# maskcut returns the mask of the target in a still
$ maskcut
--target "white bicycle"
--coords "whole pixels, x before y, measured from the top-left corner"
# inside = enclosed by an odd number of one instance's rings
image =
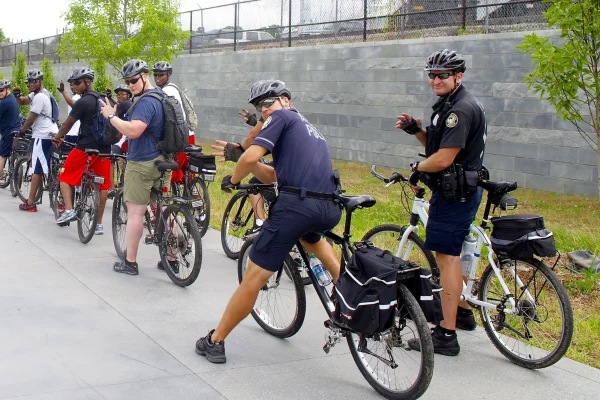
[[[479,184],[488,194],[481,226],[470,225],[470,231],[477,238],[475,255],[467,282],[463,284],[461,300],[465,300],[480,311],[482,323],[488,336],[497,349],[513,363],[529,369],[543,368],[554,364],[564,356],[571,342],[573,331],[573,313],[566,290],[554,272],[538,258],[520,259],[495,255],[486,232],[489,228],[490,208],[506,210],[507,206],[504,195],[518,187],[516,182],[495,182],[483,181]],[[425,188],[411,185],[400,173],[394,172],[388,179],[378,174],[372,165],[372,175],[385,182],[387,187],[395,183],[401,183],[404,203],[408,208],[408,199],[412,196],[412,208],[409,225],[405,227],[389,224],[378,226],[366,233],[362,239],[372,241],[376,247],[385,249],[406,260],[413,261],[432,271],[435,280],[439,278],[439,270],[432,253],[424,248],[424,242],[418,235],[419,221],[427,226],[429,203],[425,198]],[[477,277],[479,258],[483,245],[487,250],[488,264]]]

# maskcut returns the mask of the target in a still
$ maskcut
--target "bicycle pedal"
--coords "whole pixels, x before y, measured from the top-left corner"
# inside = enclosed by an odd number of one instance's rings
[[[153,244],[154,242],[154,236],[150,234],[148,235],[146,235],[144,239],[144,243],[148,245],[149,244]]]
[[[68,222],[65,222],[58,224],[58,226],[63,227],[70,226],[70,221],[66,221]]]

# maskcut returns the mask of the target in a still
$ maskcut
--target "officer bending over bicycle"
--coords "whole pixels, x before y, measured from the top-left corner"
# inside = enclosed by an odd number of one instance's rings
[[[291,96],[283,81],[267,81],[252,86],[249,99],[265,120],[262,130],[250,146],[239,159],[233,175],[224,177],[221,188],[225,190],[236,188],[244,177],[252,173],[262,182],[278,182],[280,195],[270,210],[270,214],[256,238],[249,254],[248,266],[241,284],[231,298],[217,327],[196,342],[196,352],[206,357],[212,363],[226,363],[224,340],[238,323],[242,321],[252,310],[259,292],[274,272],[278,271],[294,245],[300,239],[307,252],[316,254],[336,282],[339,276],[340,266],[332,248],[326,241],[321,240],[322,232],[333,229],[341,217],[340,207],[332,201],[332,194],[336,188],[334,181],[331,159],[327,143],[323,137],[306,119],[290,106],[289,100]],[[274,168],[258,162],[268,151],[273,154]]]
[[[469,228],[475,217],[482,197],[482,191],[477,185],[482,167],[487,128],[483,106],[462,85],[463,74],[466,68],[463,56],[453,51],[445,49],[433,53],[426,61],[426,68],[432,89],[439,98],[434,106],[430,125],[423,130],[420,119],[413,119],[408,113],[398,116],[397,127],[416,137],[425,148],[427,159],[412,165],[413,173],[408,180],[415,186],[421,178],[432,190],[426,236],[425,248],[436,252],[436,259],[441,275],[441,283],[444,289],[441,296],[444,320],[431,331],[435,353],[452,356],[458,355],[460,350],[455,329],[475,330],[476,326],[472,310],[466,301],[459,304],[462,286],[460,255],[463,242],[469,233]]]

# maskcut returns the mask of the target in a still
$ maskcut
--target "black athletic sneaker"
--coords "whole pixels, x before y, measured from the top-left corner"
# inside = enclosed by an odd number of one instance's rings
[[[137,263],[129,263],[124,260],[115,263],[113,267],[114,271],[131,275],[137,275],[139,274],[138,267]]]
[[[460,347],[455,333],[451,334],[446,334],[441,331],[438,327],[431,328],[431,333],[434,350],[434,353],[449,356],[457,356],[460,351]],[[420,342],[417,338],[408,340],[408,346],[411,350],[420,351]]]
[[[176,274],[179,273],[179,268],[178,261],[174,261],[169,261],[171,268]],[[165,266],[161,259],[157,264],[157,268],[164,271],[165,270]]]
[[[225,349],[224,342],[212,342],[210,339],[215,330],[213,328],[205,337],[201,337],[196,343],[195,350],[197,354],[201,355],[206,357],[209,362],[214,363],[226,363]]]
[[[474,315],[473,311],[471,309],[467,309],[460,307],[458,307],[456,322],[456,328],[459,329],[469,331],[475,330],[477,326]]]

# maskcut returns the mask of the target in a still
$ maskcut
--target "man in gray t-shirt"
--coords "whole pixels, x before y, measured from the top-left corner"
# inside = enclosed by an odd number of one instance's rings
[[[43,88],[43,73],[38,69],[32,69],[27,72],[26,81],[30,93],[27,97],[21,96],[20,89],[16,88],[12,91],[19,105],[30,105],[30,113],[20,132],[22,134],[31,128],[33,141],[31,165],[27,175],[32,174],[31,184],[29,198],[22,204],[18,208],[23,211],[37,212],[37,208],[34,202],[35,196],[42,182],[42,175],[48,173],[52,152],[52,143],[51,139],[58,131],[57,125],[52,119],[52,105],[49,92]]]

